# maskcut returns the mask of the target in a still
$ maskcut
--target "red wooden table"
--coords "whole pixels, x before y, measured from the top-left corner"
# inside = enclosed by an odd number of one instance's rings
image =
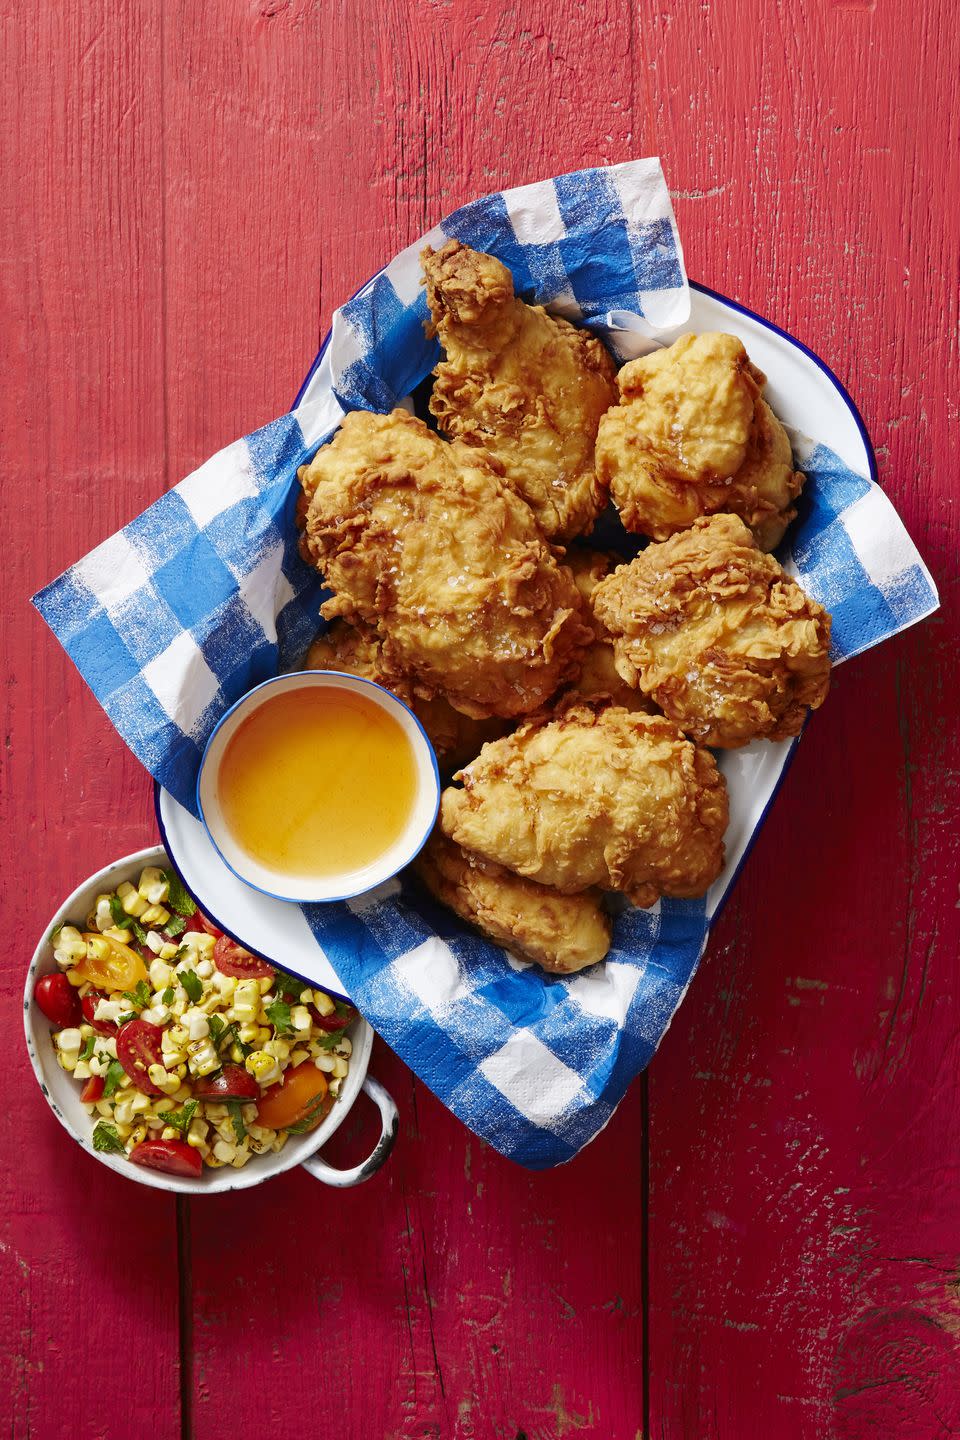
[[[63,0],[0,9],[5,56],[2,213],[7,355],[2,391],[4,700],[3,820],[5,1089],[0,1197],[1,1393],[10,1397],[9,1435],[49,1440],[335,1434],[345,1440],[387,1437],[805,1440],[960,1435],[958,908],[956,482],[960,44],[951,1],[733,0],[483,4],[478,0]],[[125,1183],[69,1145],[38,1094],[20,1042],[20,985],[39,926],[79,877],[154,836],[149,784],[26,601],[29,594],[223,444],[287,408],[334,307],[385,260],[459,202],[500,186],[651,152],[663,156],[692,275],[778,320],[830,361],[857,399],[877,446],[881,476],[942,586],[941,615],[844,670],[814,723],[663,1050],[599,1140],[565,1170],[530,1176],[476,1143],[382,1046],[373,1064],[400,1100],[403,1133],[390,1166],[363,1190],[339,1196],[296,1172],[256,1191],[186,1203]],[[370,1138],[366,1114],[335,1154],[343,1162]]]

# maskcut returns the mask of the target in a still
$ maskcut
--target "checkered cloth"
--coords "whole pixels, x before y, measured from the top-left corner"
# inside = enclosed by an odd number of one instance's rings
[[[452,236],[498,254],[512,269],[520,291],[560,313],[584,319],[618,351],[686,321],[690,307],[680,244],[659,162],[643,161],[564,177],[487,197],[461,209],[399,256],[334,316],[331,339],[299,409],[226,448],[33,598],[130,748],[158,781],[195,814],[195,779],[206,738],[224,711],[257,682],[297,665],[318,628],[323,591],[316,575],[298,558],[294,526],[295,474],[351,407],[387,410],[429,374],[440,352],[424,332],[425,300],[419,281],[418,250]],[[651,1058],[695,970],[709,927],[730,880],[726,876],[703,901],[664,901],[649,911],[626,909],[617,917],[607,964],[572,978],[552,977],[510,959],[412,886],[394,882],[350,904],[305,907],[312,929],[362,1013],[464,1123],[502,1152],[533,1168],[549,1167],[571,1157],[605,1124],[631,1080]],[[875,484],[850,472],[830,451],[795,438],[808,481],[785,563],[833,614],[834,659],[838,662],[891,636],[937,608],[933,583],[891,506]]]

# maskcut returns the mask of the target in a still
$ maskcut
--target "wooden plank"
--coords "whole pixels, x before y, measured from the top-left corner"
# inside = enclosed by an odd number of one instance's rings
[[[5,946],[1,957],[5,1022],[14,1057],[0,1120],[0,1145],[9,1160],[0,1178],[0,1303],[7,1325],[0,1370],[10,1436],[72,1440],[76,1437],[179,1433],[177,1345],[178,1289],[174,1201],[156,1192],[133,1188],[79,1151],[67,1138],[40,1096],[20,1041],[22,976],[36,938],[57,902],[94,868],[148,842],[152,833],[150,797],[144,777],[26,601],[32,592],[157,494],[164,482],[161,323],[159,34],[156,9],[120,2],[107,9],[69,0],[58,6],[29,7],[3,16],[6,85],[0,138],[6,182],[0,194],[4,238],[3,281],[8,361],[0,401],[5,549],[2,583],[5,760],[0,837]]]
[[[644,6],[650,46],[657,50],[659,148],[670,160],[690,271],[783,323],[819,351],[849,383],[877,443],[882,479],[945,588],[945,614],[838,674],[833,696],[817,716],[705,964],[650,1073],[650,1274],[651,1436],[714,1438],[921,1436],[960,1434],[960,1388],[957,1384],[958,1129],[955,1104],[958,1040],[949,1007],[958,982],[956,697],[955,478],[949,465],[959,255],[956,220],[932,198],[953,193],[958,180],[956,36],[952,9],[942,2],[894,14],[886,6],[780,7],[742,0],[680,25]]]

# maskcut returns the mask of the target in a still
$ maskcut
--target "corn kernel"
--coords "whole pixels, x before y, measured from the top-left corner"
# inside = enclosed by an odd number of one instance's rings
[[[55,1036],[55,1042],[59,1051],[69,1053],[78,1054],[81,1047],[81,1034],[79,1028],[67,1027],[58,1032]]]
[[[166,1114],[177,1108],[176,1102],[173,1098],[167,1097],[156,1101],[153,1106],[153,1110],[156,1115],[161,1115]]]
[[[262,1048],[265,1053],[274,1057],[278,1060],[284,1061],[288,1059],[290,1055],[290,1047],[288,1043],[279,1039],[272,1039],[264,1044]]]
[[[166,1140],[180,1139],[180,1133],[175,1127],[169,1126],[164,1126],[161,1133],[161,1139]]]
[[[75,969],[71,969],[64,972],[69,983],[76,988],[80,988],[86,984],[85,978]]]
[[[231,1162],[233,1168],[242,1168],[249,1160],[251,1156],[250,1148],[243,1146],[237,1148],[234,1158]]]
[[[267,1085],[274,1083],[280,1076],[280,1069],[275,1056],[263,1050],[256,1050],[247,1057],[245,1063],[245,1068],[260,1085]]]
[[[132,931],[129,929],[112,926],[103,931],[104,935],[122,944],[129,945],[133,937]]]
[[[80,1061],[78,1060],[72,1071],[74,1078],[78,1080],[90,1078],[92,1073],[89,1062]],[[100,1073],[98,1068],[96,1073]]]
[[[54,956],[60,968],[66,968],[85,957],[86,953],[86,944],[78,930],[72,926],[65,925],[58,932],[55,943]]]
[[[117,893],[125,913],[135,918],[139,918],[147,908],[147,901],[143,899],[133,885],[128,882],[123,882],[118,888]]]
[[[162,957],[162,953],[158,953],[158,957],[151,961],[149,969],[150,984],[154,990],[162,994],[165,989],[169,987],[173,979],[173,972],[169,966]]]
[[[197,964],[197,973],[203,980],[209,980],[213,975],[215,967],[212,961],[208,959],[200,959]]]
[[[330,1081],[328,1088],[328,1093],[335,1098],[339,1093],[342,1082],[340,1078],[335,1078]]]
[[[125,1140],[131,1135],[133,1128],[132,1124],[118,1122],[115,1127],[117,1131],[118,1135],[121,1140]]]
[[[114,1108],[114,1118],[117,1124],[128,1125],[132,1123],[135,1114],[131,1100],[124,1099],[117,1103]]]
[[[138,889],[139,895],[151,905],[156,906],[169,898],[170,890],[170,884],[160,869],[155,867],[145,867],[141,874]]]
[[[267,994],[272,988],[274,981],[274,976],[260,977],[256,982],[261,995]]]
[[[163,1064],[168,1071],[174,1071],[186,1062],[186,1052],[182,1050],[170,1050],[163,1053]]]
[[[145,943],[155,956],[159,956],[160,951],[165,943],[162,936],[153,929],[147,931],[145,939]]]
[[[93,914],[96,927],[99,931],[103,932],[114,925],[109,895],[101,894],[96,899]]]
[[[340,1038],[335,1048],[335,1053],[340,1056],[349,1057],[352,1053],[352,1041],[345,1035]]]
[[[273,1030],[269,1025],[257,1026],[256,1033],[256,1043],[261,1046],[272,1038]]]
[[[332,1073],[335,1079],[341,1079],[345,1078],[349,1070],[348,1061],[338,1057],[335,1061]]]
[[[288,1137],[288,1132],[284,1130],[280,1130],[276,1134],[275,1138],[270,1147],[272,1151],[279,1152],[283,1148],[287,1141]]]
[[[248,1022],[241,1025],[238,1032],[240,1040],[245,1044],[251,1044],[257,1040],[258,1036],[258,1028],[255,1023]]]
[[[212,1169],[222,1168],[224,1163],[213,1154],[213,1152],[211,1152],[203,1157],[205,1165]]]
[[[141,1011],[140,1018],[148,1023],[155,1025],[159,1027],[164,1025],[169,1018],[170,1014],[169,1008],[165,1005],[161,1003],[156,1003]]]
[[[147,1074],[152,1084],[162,1091],[164,1095],[169,1095],[179,1088],[179,1078],[175,1075],[170,1075],[162,1064],[156,1063],[149,1066]]]
[[[335,1009],[334,1002],[321,990],[314,990],[313,1003],[321,1016],[327,1016],[333,1013]]]
[[[212,1073],[220,1067],[220,1059],[209,1035],[189,1042],[187,1047],[188,1067],[192,1074],[201,1077]]]
[[[158,904],[153,904],[143,911],[141,917],[141,923],[145,926],[165,925],[170,919],[170,911]]]
[[[310,1013],[305,1005],[295,1005],[291,1010],[291,1022],[294,1030],[303,1033],[309,1032],[312,1023]]]
[[[216,937],[205,932],[193,932],[194,948],[202,959],[208,959],[212,956],[216,943]]]
[[[317,1069],[328,1074],[332,1072],[336,1062],[334,1057],[328,1053],[319,1053],[314,1060],[314,1064]]]
[[[307,1061],[311,1058],[308,1050],[304,1049],[296,1049],[290,1055],[289,1062],[292,1069]]]
[[[242,1064],[244,1059],[244,1051],[241,1045],[237,1044],[232,1044],[230,1048],[230,1059],[237,1064]]]
[[[151,1102],[149,1097],[140,1092],[138,1092],[131,1097],[129,1103],[134,1114],[145,1115],[151,1108]]]
[[[178,947],[173,942],[165,942],[162,947],[159,953],[160,960],[165,962],[176,956]]]
[[[231,1162],[235,1154],[235,1147],[226,1140],[221,1139],[216,1142],[213,1148],[213,1156],[218,1160],[225,1164]]]
[[[86,943],[88,958],[98,960],[106,960],[111,954],[109,943],[98,936],[91,936]]]
[[[147,1137],[148,1128],[146,1123],[142,1121],[133,1125],[126,1141],[128,1152]]]

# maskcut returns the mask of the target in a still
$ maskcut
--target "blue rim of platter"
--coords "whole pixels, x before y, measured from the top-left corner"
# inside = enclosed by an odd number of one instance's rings
[[[758,313],[706,285],[688,278],[689,287],[708,296],[771,331],[803,354],[828,378],[849,410],[860,436],[867,457],[870,480],[880,485],[875,451],[868,430],[856,404],[845,385],[819,355],[790,333]],[[721,915],[750,856],[793,762],[799,745],[810,719],[809,713],[801,734],[793,739],[776,782],[746,844],[742,855],[711,918],[704,944],[705,949],[714,926]],[[296,411],[312,381],[330,344],[332,333],[328,330],[290,408]],[[160,810],[160,784],[154,780],[154,809],[161,838],[173,868],[189,893],[193,892],[172,856]],[[204,910],[210,920],[230,938],[245,948],[250,948],[215,916]],[[373,276],[349,298],[356,298],[377,276]],[[699,967],[702,952],[688,979],[687,989]],[[267,956],[260,956],[273,964],[278,963]],[[342,1000],[352,1004],[347,996],[341,995]]]

